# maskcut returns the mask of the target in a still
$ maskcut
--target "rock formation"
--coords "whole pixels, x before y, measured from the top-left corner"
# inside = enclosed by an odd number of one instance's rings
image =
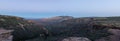
[[[13,37],[13,35],[11,35],[11,32],[13,32],[13,30],[7,30],[0,28],[0,41],[12,41]]]
[[[120,41],[120,30],[118,29],[109,29],[108,31],[114,35],[112,35],[105,37],[104,37],[100,39],[95,40],[97,41]]]
[[[62,40],[63,41],[92,41],[88,39],[89,38],[79,37],[69,37]]]
[[[14,16],[0,15],[0,28],[3,28],[9,30],[14,30],[12,33],[13,37],[13,41],[17,41],[26,40],[33,38],[40,37],[40,34],[42,34],[46,37],[48,33],[47,29],[45,28],[41,25],[37,25],[31,22],[30,22],[27,20],[23,18]]]

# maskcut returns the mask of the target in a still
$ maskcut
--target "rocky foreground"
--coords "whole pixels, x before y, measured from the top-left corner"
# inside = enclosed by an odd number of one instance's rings
[[[11,32],[14,30],[7,30],[0,28],[0,41],[12,41],[13,37],[13,35],[11,35]]]
[[[27,20],[23,18],[14,16],[0,15],[0,41],[120,41],[120,29],[119,29],[120,27],[119,26],[115,26],[120,22],[117,21],[120,21],[114,18],[112,20],[111,16],[110,18],[75,18],[66,16],[68,17],[66,18],[62,16],[55,18],[57,17],[55,17],[51,19],[45,19],[43,20],[47,20],[49,21],[44,21],[45,23],[42,22],[43,24],[44,25],[40,24],[34,22],[36,22],[39,20],[35,21],[35,20],[30,21],[32,20]],[[110,22],[107,21],[111,21],[113,24],[111,25]],[[51,22],[56,21],[53,23]],[[115,25],[113,25],[114,24],[115,22]]]
[[[7,31],[7,30],[13,30],[13,32],[12,31],[10,35],[12,35],[13,36],[12,41],[24,41],[24,40],[32,39],[33,38],[39,37],[40,34],[44,34],[47,35],[48,34],[48,31],[43,26],[40,25],[36,25],[34,23],[32,23],[32,21],[25,20],[24,18],[21,18],[21,17],[16,17],[16,16],[7,16],[7,15],[0,15],[0,29],[3,29]],[[0,30],[2,34],[4,34],[4,31]],[[7,32],[5,32],[6,34]],[[43,37],[44,35],[42,35]],[[3,33],[2,32],[3,32]],[[10,32],[9,32],[10,33]],[[9,35],[9,34],[8,35]],[[2,35],[1,35],[2,36]],[[3,37],[2,37],[3,38]]]

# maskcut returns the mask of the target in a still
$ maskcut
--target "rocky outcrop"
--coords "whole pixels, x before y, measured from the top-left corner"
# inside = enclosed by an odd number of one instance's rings
[[[114,35],[112,35],[105,37],[104,37],[100,39],[95,40],[97,41],[120,41],[120,30],[118,29],[109,29],[108,31]]]
[[[0,41],[12,41],[13,37],[13,35],[11,35],[11,32],[13,32],[13,30],[9,30],[1,29],[0,27]]]
[[[45,28],[41,25],[37,25],[32,22],[29,21],[23,18],[14,16],[0,15],[0,28],[3,28],[9,30],[14,30],[12,33],[13,37],[13,41],[18,41],[32,39],[30,38],[40,37],[40,34],[44,34],[44,36],[47,36],[48,32],[46,28]]]
[[[62,40],[63,41],[92,41],[88,39],[89,38],[79,37],[69,37]]]

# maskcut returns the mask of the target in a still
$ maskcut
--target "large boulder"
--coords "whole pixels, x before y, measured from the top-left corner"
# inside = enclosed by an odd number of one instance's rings
[[[92,41],[88,39],[89,38],[79,37],[69,37],[62,40],[63,41]]]
[[[11,34],[12,31],[13,33],[13,30],[8,30],[0,28],[0,41],[12,41],[13,37]]]

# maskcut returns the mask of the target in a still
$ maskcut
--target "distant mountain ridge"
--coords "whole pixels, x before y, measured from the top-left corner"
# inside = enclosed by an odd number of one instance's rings
[[[38,24],[50,24],[59,22],[70,19],[74,19],[74,17],[70,16],[57,16],[55,17],[47,18],[35,19],[28,19]]]
[[[51,18],[41,18],[41,19],[28,19],[38,24],[53,24],[53,23],[58,23],[58,22],[61,22],[67,20],[77,19],[78,18],[72,17],[72,16],[56,16],[56,17],[51,17]],[[119,24],[119,23],[116,23],[120,21],[120,17],[119,16],[116,16],[116,17],[82,17],[78,19],[81,19],[82,20],[82,19],[89,19],[89,18],[93,18],[94,19],[94,21],[100,22],[99,23],[105,23],[106,24],[106,22],[109,24],[110,22],[115,22],[115,24]],[[108,21],[108,22],[107,21]],[[113,24],[113,23],[112,23]]]

